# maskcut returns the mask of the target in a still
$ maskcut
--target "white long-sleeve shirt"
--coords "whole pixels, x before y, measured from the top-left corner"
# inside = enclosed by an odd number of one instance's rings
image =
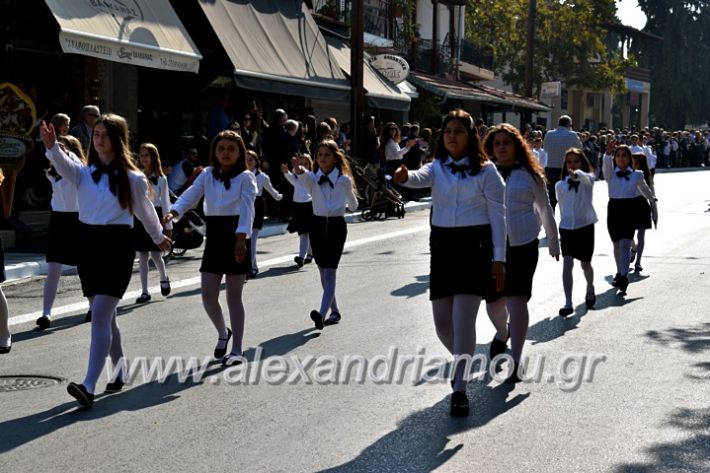
[[[300,203],[304,203],[311,202],[312,198],[310,193],[305,187],[301,179],[298,178],[298,176],[289,171],[286,173],[284,173],[286,180],[294,187],[293,202]]]
[[[230,179],[230,189],[226,189],[223,182],[215,178],[212,172],[213,167],[207,167],[195,180],[191,186],[184,192],[172,206],[170,210],[176,212],[179,217],[196,206],[204,195],[203,208],[205,216],[228,216],[239,215],[239,223],[235,233],[244,233],[251,236],[254,216],[254,201],[256,197],[257,189],[256,179],[253,173],[246,170]]]
[[[46,155],[59,174],[77,187],[79,218],[81,222],[91,225],[133,225],[133,216],[129,210],[121,207],[117,196],[112,193],[109,188],[109,179],[106,174],[102,174],[98,182],[94,183],[91,173],[96,169],[94,165],[86,166],[73,160],[64,153],[56,142],[53,147],[47,150]],[[160,244],[164,239],[163,228],[148,194],[148,183],[143,173],[136,171],[127,171],[130,187],[133,213],[143,224],[148,234],[155,244]]]
[[[390,161],[402,159],[402,157],[410,150],[406,146],[402,148],[393,140],[389,140],[385,146],[385,153],[386,161]]]
[[[268,175],[260,171],[256,176],[257,190],[257,196],[262,196],[265,189],[276,201],[280,201],[283,199],[283,195],[274,188]]]
[[[357,196],[353,187],[352,180],[347,176],[341,174],[339,169],[334,167],[328,174],[323,173],[320,169],[315,174],[310,171],[306,171],[298,175],[298,179],[303,182],[304,187],[309,191],[312,197],[313,209],[314,215],[324,217],[331,217],[344,216],[346,207],[352,211],[357,210],[358,204]],[[333,182],[333,187],[324,182],[322,185],[318,183],[321,177],[326,175],[332,184]]]
[[[56,178],[48,174],[46,175],[52,186],[52,190],[51,207],[54,212],[78,212],[78,207],[77,186],[72,182],[63,178]],[[68,150],[65,154],[73,161],[83,166],[85,164],[73,153]]]
[[[538,237],[541,225],[545,230],[548,241],[548,247],[550,255],[555,256],[559,255],[560,251],[557,226],[545,184],[540,180],[536,180],[524,167],[512,169],[506,183],[505,201],[508,238],[510,246],[520,246],[530,243]]]
[[[616,199],[624,199],[633,198],[640,194],[649,199],[655,202],[655,196],[645,181],[643,171],[639,170],[632,170],[630,167],[625,170],[628,172],[628,179],[618,176],[616,172],[621,172],[620,168],[613,166],[613,157],[606,153],[603,158],[603,173],[609,189],[609,198]]]
[[[505,184],[493,164],[484,165],[475,177],[467,174],[465,177],[453,172],[447,165],[455,163],[450,156],[445,162],[438,160],[427,164],[418,170],[408,172],[408,180],[402,185],[412,188],[432,187],[432,225],[440,227],[461,227],[487,224],[491,226],[494,260],[504,262],[506,249]],[[466,157],[455,162],[457,165],[468,165],[470,160]]]
[[[594,174],[584,172],[578,169],[574,172],[575,178],[568,177],[557,182],[555,186],[555,190],[559,206],[561,218],[559,226],[560,229],[571,230],[581,228],[595,223],[599,220],[593,206],[593,186],[595,178]],[[579,183],[577,189],[570,188],[570,181]]]
[[[148,178],[148,184],[152,192],[152,202],[154,207],[162,209],[165,214],[170,209],[169,186],[167,177],[163,175],[158,177],[157,184],[154,185],[150,178]],[[165,226],[165,229],[170,230],[172,229],[172,222],[168,222]]]

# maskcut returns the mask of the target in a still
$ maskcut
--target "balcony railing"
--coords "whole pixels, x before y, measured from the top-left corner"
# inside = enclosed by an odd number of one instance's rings
[[[343,23],[350,23],[350,0],[312,0],[311,3],[313,8],[312,9],[314,13],[326,18]]]

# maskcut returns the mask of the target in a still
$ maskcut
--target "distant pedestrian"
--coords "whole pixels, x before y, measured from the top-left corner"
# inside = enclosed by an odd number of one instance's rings
[[[291,218],[287,228],[290,233],[297,233],[299,237],[299,250],[298,255],[294,257],[294,261],[299,268],[306,264],[311,263],[313,259],[309,235],[313,217],[313,207],[311,194],[305,186],[302,179],[289,171],[287,164],[282,164],[282,171],[286,179],[294,188],[294,199]],[[296,159],[296,164],[310,170],[313,168],[313,162],[311,156],[307,154],[301,154]]]
[[[645,247],[645,235],[647,230],[652,228],[652,219],[653,213],[648,199],[637,191],[637,195],[635,199],[638,207],[636,214],[638,218],[636,229],[636,239],[637,241],[635,251],[632,250],[631,263],[634,263],[634,271],[638,273],[644,270],[641,263]],[[644,180],[655,197],[655,188],[653,182],[653,175],[649,166],[646,155],[642,153],[632,153],[632,166],[635,171],[641,170],[644,176]]]
[[[549,199],[553,212],[557,203],[554,188],[556,182],[560,180],[561,173],[566,151],[570,148],[577,148],[582,149],[583,145],[576,132],[572,131],[572,118],[566,114],[559,117],[557,128],[546,132],[543,143],[543,147],[547,154],[547,161],[546,174]]]
[[[85,105],[80,112],[80,123],[75,126],[67,133],[78,138],[81,143],[84,154],[88,154],[92,138],[93,128],[101,114],[98,106],[94,105]],[[57,130],[57,134],[61,134],[61,129]]]

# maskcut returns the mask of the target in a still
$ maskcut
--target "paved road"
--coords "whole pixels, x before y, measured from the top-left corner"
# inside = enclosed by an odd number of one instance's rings
[[[291,261],[297,242],[291,234],[267,239],[261,244],[262,275],[245,288],[247,323],[245,339],[250,372],[209,364],[203,382],[179,381],[174,373],[164,383],[136,381],[120,395],[98,397],[94,410],[78,410],[62,384],[40,389],[0,393],[0,471],[251,471],[426,472],[430,471],[539,472],[661,472],[710,471],[710,352],[708,222],[708,173],[663,174],[656,178],[661,211],[659,230],[649,233],[643,274],[634,276],[626,298],[618,297],[607,282],[614,272],[610,243],[603,224],[597,225],[597,246],[594,261],[599,298],[596,311],[583,308],[584,285],[575,286],[576,314],[565,321],[555,315],[562,302],[561,263],[553,261],[542,247],[531,305],[531,323],[526,354],[545,361],[543,381],[509,386],[487,377],[469,386],[473,414],[465,420],[448,417],[448,384],[423,380],[436,375],[446,353],[434,334],[428,300],[427,212],[410,213],[404,220],[349,225],[349,245],[339,273],[338,296],[344,318],[341,325],[314,332],[307,313],[318,304],[320,293],[314,266],[297,270]],[[171,278],[180,286],[167,300],[156,296],[150,304],[138,307],[125,300],[119,312],[127,355],[134,358],[202,357],[211,354],[216,337],[201,307],[197,282],[198,252],[188,252],[191,257],[170,264]],[[47,333],[32,332],[32,323],[15,323],[13,353],[0,358],[0,375],[46,375],[80,381],[86,369],[89,325],[80,323],[84,312],[78,309],[59,317]],[[419,374],[413,361],[400,383],[357,382],[357,369],[345,376],[349,383],[326,383],[333,362],[360,354],[371,363],[396,349],[399,359],[424,353],[426,360]],[[26,319],[41,306],[41,279],[6,287],[15,321]],[[288,356],[289,376],[296,376],[295,382],[271,385],[256,374],[258,352],[262,357]],[[562,380],[557,365],[575,354],[599,355],[591,381]],[[58,307],[82,303],[76,277],[64,277]],[[479,313],[477,351],[485,354],[494,332],[483,310]],[[601,219],[605,215],[606,188],[604,183],[597,185],[596,201]]]

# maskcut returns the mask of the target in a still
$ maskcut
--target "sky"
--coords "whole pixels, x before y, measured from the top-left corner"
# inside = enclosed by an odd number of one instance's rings
[[[645,15],[638,5],[637,0],[617,0],[617,14],[619,18],[624,25],[633,27],[640,30],[645,26],[647,20]]]

